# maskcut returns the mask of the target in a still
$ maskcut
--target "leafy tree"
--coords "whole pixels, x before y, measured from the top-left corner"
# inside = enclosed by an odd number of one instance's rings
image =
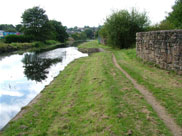
[[[166,18],[166,22],[167,21],[174,25],[175,28],[182,28],[182,0],[176,0],[176,1],[173,7],[172,6],[173,11],[169,13],[168,17]]]
[[[17,24],[19,25],[15,25],[17,26],[15,27],[17,32],[22,32],[23,30],[23,26],[21,24]]]
[[[72,35],[71,33],[71,37],[75,40],[80,40],[80,38],[79,33],[73,33]]]
[[[16,32],[16,31],[15,27],[11,24],[1,24],[0,26],[0,30],[3,30],[9,32]]]
[[[62,26],[62,23],[55,20],[50,20],[49,22],[51,29],[50,27],[51,31],[50,29],[51,34],[51,38],[52,40],[56,40],[61,42],[65,42],[66,39],[67,41],[68,35],[66,31],[66,27]]]
[[[161,24],[157,24],[150,26],[148,26],[145,31],[152,31],[165,30],[170,30],[175,28],[173,24],[166,20],[164,20],[159,23]]]
[[[106,42],[110,45],[115,47],[124,48],[128,48],[132,46],[135,42],[136,32],[144,31],[144,30],[149,24],[148,18],[147,17],[145,13],[140,13],[133,9],[131,13],[130,13],[126,10],[120,10],[122,11],[115,12],[108,18],[107,18],[105,23],[104,24],[103,29],[101,29],[100,36],[104,38],[106,38]]]
[[[76,40],[86,40],[87,38],[87,36],[85,32],[80,32],[82,33],[75,33],[71,34],[71,36],[74,40],[78,41]]]
[[[80,35],[80,40],[86,40],[87,38],[87,36],[85,32],[81,32]]]
[[[93,39],[94,37],[94,33],[92,29],[88,28],[85,30],[86,35],[88,39]]]
[[[49,36],[49,30],[48,17],[45,13],[45,10],[39,7],[35,7],[25,10],[22,16],[23,22],[22,22],[24,29],[25,36],[26,35],[30,35],[35,38],[33,39],[35,40],[42,41],[46,40]]]

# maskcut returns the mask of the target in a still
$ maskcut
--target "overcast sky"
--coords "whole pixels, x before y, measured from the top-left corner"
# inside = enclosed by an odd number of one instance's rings
[[[111,14],[113,10],[117,10],[126,9],[131,10],[133,6],[134,7],[141,12],[146,11],[152,23],[153,24],[158,23],[164,19],[168,12],[172,11],[171,10],[172,5],[174,5],[175,1],[176,0],[0,0],[0,24],[14,24],[14,25],[18,24],[22,22],[21,16],[25,9],[31,8],[34,6],[39,6],[44,9],[46,10],[46,14],[48,15],[49,19],[54,19],[58,21],[61,21],[65,26],[72,27],[77,26],[82,27],[86,25],[91,26],[95,26],[102,25],[106,17],[110,15]]]

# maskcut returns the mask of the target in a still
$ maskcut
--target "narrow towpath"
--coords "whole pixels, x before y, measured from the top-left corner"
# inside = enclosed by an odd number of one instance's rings
[[[147,101],[153,108],[157,113],[159,117],[163,120],[165,124],[171,131],[174,136],[182,136],[182,130],[175,122],[173,118],[169,115],[164,107],[160,105],[160,104],[152,94],[148,90],[144,88],[144,86],[138,84],[126,71],[121,68],[119,64],[118,64],[114,54],[112,54],[113,56],[113,62],[116,67],[131,81],[136,89],[139,90],[140,93],[143,94],[144,97]]]

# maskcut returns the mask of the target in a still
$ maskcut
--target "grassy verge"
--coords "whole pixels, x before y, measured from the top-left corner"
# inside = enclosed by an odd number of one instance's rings
[[[159,118],[148,103],[143,98],[141,94],[136,90],[128,79],[113,65],[111,52],[101,52],[85,58],[81,58],[68,65],[53,82],[42,91],[40,99],[34,104],[32,106],[26,107],[27,112],[20,119],[11,122],[2,134],[3,136],[18,135],[45,136],[47,135],[52,136],[68,135],[66,136],[97,136],[95,135],[104,136],[135,135],[144,136],[163,135],[170,136],[171,134],[164,124]],[[79,47],[84,47],[91,46],[91,43],[82,45]]]
[[[99,45],[97,40],[92,40],[94,41],[86,42],[78,46],[78,48],[98,48],[109,49],[110,47],[100,44]]]
[[[172,116],[176,121],[178,125],[182,126],[182,76],[177,75],[171,72],[157,68],[152,65],[148,63],[143,63],[140,59],[136,57],[136,53],[135,49],[128,49],[130,50],[115,51],[114,53],[116,56],[117,60],[122,67],[124,69],[136,80],[141,84],[145,86],[148,90],[152,92],[153,94],[158,100],[167,110]]]
[[[0,42],[0,53],[7,53],[16,51],[20,52],[29,51],[40,51],[45,50],[52,49],[62,46],[63,46],[65,45],[58,42],[51,40],[49,40],[44,43],[42,42],[23,43],[13,43],[7,44],[9,43]]]

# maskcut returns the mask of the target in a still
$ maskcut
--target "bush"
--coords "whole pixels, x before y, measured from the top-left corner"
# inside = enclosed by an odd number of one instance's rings
[[[12,42],[16,43],[20,43],[31,42],[32,40],[33,39],[29,36],[19,35],[9,35],[5,37],[5,42],[8,43],[12,43]]]
[[[32,47],[32,43],[10,43],[12,44],[8,44],[13,47],[19,48],[23,49],[21,48],[27,48]]]
[[[133,9],[131,13],[130,13],[126,10],[122,10],[118,12],[113,13],[106,21],[104,24],[103,29],[102,28],[100,34],[99,32],[101,38],[106,38],[106,43],[112,46],[119,48],[130,48],[135,43],[136,39],[136,32],[140,32],[145,30],[145,29],[149,24],[148,18],[147,17],[145,13],[140,13]]]
[[[38,41],[34,42],[33,41],[33,46],[36,47],[40,47],[46,45],[42,42]]]
[[[164,30],[168,30],[175,29],[175,26],[173,24],[166,20],[163,21],[159,24],[157,24],[150,26],[146,28],[146,31],[155,31]]]
[[[46,39],[45,44],[49,45],[56,44],[58,42],[54,40],[47,40]]]
[[[173,7],[172,8],[172,13],[171,11],[167,17],[166,16],[166,21],[170,22],[173,26],[174,24],[174,27],[178,29],[182,29],[182,0],[176,0],[176,1]]]

